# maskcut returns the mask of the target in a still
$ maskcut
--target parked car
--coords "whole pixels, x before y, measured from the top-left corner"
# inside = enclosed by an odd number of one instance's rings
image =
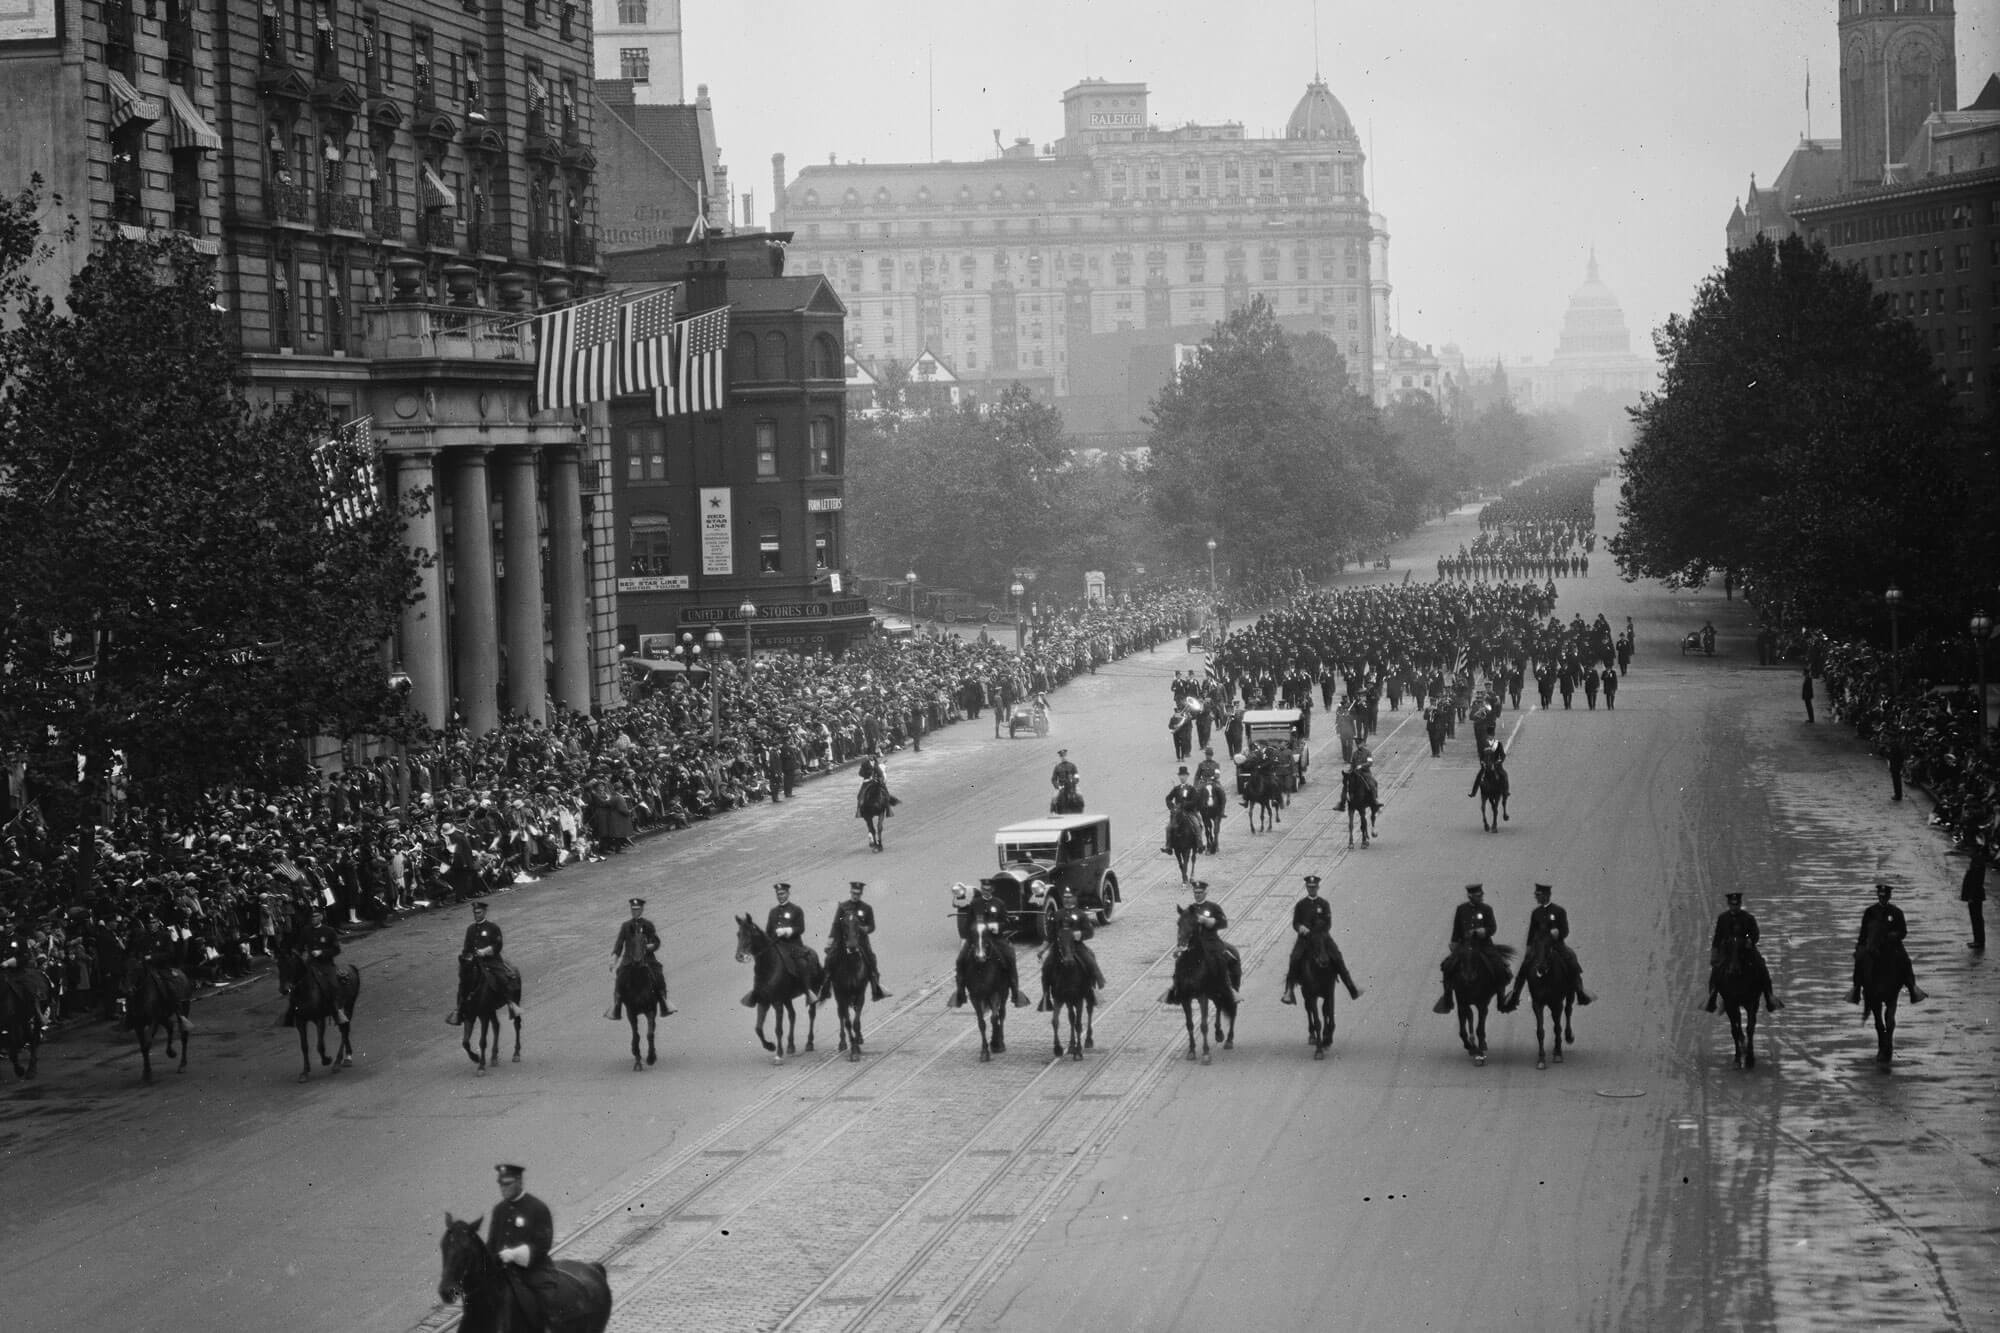
[[[1106,815],[1075,814],[1043,817],[1002,827],[994,833],[999,869],[980,883],[992,885],[994,897],[1008,910],[1013,934],[1045,938],[1045,919],[1060,905],[1062,891],[1074,888],[1080,908],[1094,912],[1100,925],[1108,923],[1121,899],[1117,876],[1111,869],[1110,818]],[[966,905],[955,893],[954,910]]]

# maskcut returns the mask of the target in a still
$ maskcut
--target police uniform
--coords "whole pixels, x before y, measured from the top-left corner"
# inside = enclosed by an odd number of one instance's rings
[[[1537,904],[1530,914],[1523,957],[1543,937],[1551,938],[1569,972],[1578,1004],[1589,1005],[1594,999],[1583,989],[1581,963],[1567,943],[1569,927],[1566,909],[1551,901]],[[1526,972],[1524,968],[1515,978],[1512,992],[1503,1006],[1503,1011],[1513,1008],[1526,982]],[[1549,886],[1535,885],[1538,893]]]
[[[1449,975],[1454,956],[1460,948],[1489,948],[1497,933],[1497,918],[1492,906],[1482,900],[1476,902],[1468,900],[1457,905],[1454,912],[1450,941],[1452,947],[1440,964],[1444,994],[1434,1007],[1436,1013],[1449,1013],[1453,1006]],[[1503,987],[1512,976],[1503,974]],[[1468,886],[1468,893],[1481,886]]]
[[[1022,1007],[1029,1003],[1019,987],[1017,962],[1013,947],[1006,937],[1008,911],[983,885],[978,893],[959,910],[959,930],[964,941],[956,965],[957,988],[950,1002],[951,1007],[962,1007],[966,1002],[966,979],[968,966],[972,962],[982,926],[989,926],[987,945],[1000,961],[1014,1006]]]
[[[1913,968],[1903,943],[1907,934],[1907,924],[1901,908],[1888,900],[1886,894],[1865,909],[1857,939],[1853,979],[1849,1003],[1859,1003],[1862,980],[1862,951],[1874,923],[1884,923],[1886,943],[1900,956],[1901,983],[1909,990],[1912,1003],[1919,1002],[1927,996],[1914,982]],[[1878,885],[1878,890],[1888,890],[1888,885]]]
[[[871,780],[880,780],[889,806],[884,811],[885,817],[892,816],[897,799],[890,794],[887,784],[885,771],[879,754],[871,751],[857,766],[857,776],[860,782],[856,798],[856,814],[860,817],[862,796]]]
[[[1288,963],[1282,1003],[1296,1004],[1295,990],[1309,960],[1314,957],[1330,966],[1355,999],[1361,994],[1347,970],[1343,956],[1331,936],[1331,903],[1312,892],[1295,902],[1292,922],[1295,938]],[[1313,889],[1321,883],[1319,876],[1306,876],[1305,883]]]
[[[1228,960],[1231,990],[1241,990],[1241,957],[1235,947],[1220,937],[1220,932],[1228,927],[1228,919],[1220,904],[1200,898],[1187,909],[1193,917],[1196,929],[1206,933],[1215,948],[1219,949]]]
[[[1204,757],[1196,766],[1194,780],[1197,786],[1209,782],[1219,782],[1221,774],[1220,766],[1211,753],[1205,753]]]
[[[495,978],[508,1002],[509,1009],[518,1017],[519,975],[502,957],[503,937],[500,927],[480,915],[466,928],[462,945],[458,1006],[449,1022],[457,1022],[469,1002],[478,971],[483,971]]]
[[[1730,905],[1717,919],[1711,940],[1711,972],[1706,1010],[1716,1012],[1718,991],[1718,974],[1724,947],[1733,945],[1747,951],[1751,965],[1760,981],[1768,1009],[1775,1013],[1783,1007],[1773,993],[1769,969],[1757,946],[1760,938],[1760,930],[1755,917],[1740,906],[1741,893],[1726,894]]]
[[[550,1258],[554,1235],[552,1213],[545,1203],[525,1191],[510,1199],[504,1199],[491,1210],[486,1243],[525,1306],[530,1328],[543,1326],[550,1297],[555,1293],[557,1275]],[[496,1169],[503,1178],[518,1178],[522,1173],[520,1167],[505,1163]]]
[[[841,902],[835,910],[833,924],[828,937],[827,956],[831,959],[840,937],[842,923],[850,919],[854,921],[856,936],[866,964],[866,976],[871,985],[873,999],[878,1002],[891,996],[881,986],[877,961],[872,946],[872,937],[876,924],[872,905],[857,896]],[[830,972],[822,983],[820,998],[825,1000],[831,985]],[[851,882],[850,888],[860,888],[860,884]]]
[[[660,997],[659,1008],[661,1016],[668,1016],[675,1012],[667,1001],[667,987],[663,969],[658,957],[662,942],[658,930],[651,921],[642,914],[630,918],[622,923],[614,942],[614,1002],[605,1017],[615,1020],[620,1017],[622,1002],[617,998],[615,972],[630,964],[641,964],[647,967]],[[643,909],[646,900],[632,897],[628,905]]]
[[[1180,779],[1167,794],[1165,800],[1168,816],[1162,851],[1171,854],[1171,835],[1177,813],[1185,809],[1199,813],[1200,794],[1197,788],[1186,780],[1186,767],[1179,769]]]
[[[1041,971],[1042,981],[1042,995],[1037,1008],[1046,1012],[1052,1008],[1048,995],[1050,987],[1050,973],[1056,962],[1057,949],[1054,943],[1058,932],[1075,932],[1073,946],[1088,970],[1094,989],[1102,989],[1106,983],[1089,941],[1094,937],[1094,921],[1090,912],[1080,907],[1064,906],[1048,917],[1050,944],[1046,947]]]
[[[1081,776],[1077,766],[1066,758],[1066,751],[1063,751],[1064,757],[1053,767],[1051,779],[1052,787],[1059,790],[1067,784],[1076,784]]]

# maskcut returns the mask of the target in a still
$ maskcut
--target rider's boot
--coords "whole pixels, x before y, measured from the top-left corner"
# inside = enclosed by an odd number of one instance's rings
[[[1040,996],[1035,1007],[1038,1012],[1050,1012],[1053,1007],[1050,1001],[1046,984],[1043,985]]]
[[[509,1001],[507,1008],[510,1019],[515,1022],[519,1022],[521,1018],[521,1011],[518,1003]]]
[[[955,1008],[964,1007],[967,1002],[967,994],[962,983],[958,985],[948,1003],[948,1007]]]
[[[1907,987],[1911,1003],[1918,1003],[1927,998],[1927,993],[1917,986],[1912,975],[1907,981]]]
[[[1296,1005],[1295,983],[1288,977],[1280,1003],[1286,1005]]]
[[[349,1025],[351,1021],[350,1016],[345,1012],[337,1008],[334,1017],[338,1026],[345,1027]]]
[[[1586,1006],[1592,1003],[1594,999],[1583,987],[1579,976],[1575,983],[1575,989],[1576,1003],[1581,1006]]]
[[[1031,1003],[1016,983],[1013,987],[1011,996],[1012,1004],[1016,1007],[1027,1007]]]
[[[1343,962],[1337,971],[1337,977],[1344,985],[1348,991],[1351,999],[1359,999],[1364,992],[1354,982]]]
[[[445,1021],[450,1026],[459,1026],[462,1021],[463,999],[457,1002]]]
[[[614,999],[612,1005],[607,1008],[604,1016],[607,1020],[616,1021],[622,1019],[622,1002],[617,997],[614,990]]]
[[[1093,957],[1091,964],[1091,969],[1094,990],[1103,990],[1107,984],[1099,966]]]
[[[755,990],[747,992],[740,1002],[741,1006],[747,1008],[756,1008]]]
[[[1718,1006],[1718,1001],[1717,992],[1711,987],[1704,1007],[1707,1013],[1713,1013],[1717,1012]]]
[[[878,1003],[892,997],[892,993],[883,988],[877,973],[872,968],[869,975],[872,1000]]]
[[[1441,997],[1433,1006],[1434,1013],[1447,1014],[1452,1012],[1453,1006],[1452,994],[1449,985],[1445,985]]]
[[[1774,1013],[1781,1011],[1783,1007],[1782,1003],[1778,1000],[1768,987],[1764,995],[1767,1011]]]

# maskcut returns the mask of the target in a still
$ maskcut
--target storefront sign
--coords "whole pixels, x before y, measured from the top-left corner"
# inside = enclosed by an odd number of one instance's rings
[[[673,576],[646,576],[622,577],[617,580],[617,591],[623,593],[689,591],[691,584],[690,575]]]
[[[868,615],[868,604],[865,598],[847,598],[834,600],[762,605],[757,606],[756,620],[760,625],[769,622],[824,619]],[[737,607],[725,606],[681,607],[677,616],[681,624],[708,624],[741,623]]]
[[[836,496],[828,497],[809,497],[806,506],[808,512],[833,512],[840,511],[843,507],[843,498]]]
[[[727,488],[701,488],[699,492],[701,532],[702,570],[705,576],[733,575],[733,535],[731,513],[731,491]]]

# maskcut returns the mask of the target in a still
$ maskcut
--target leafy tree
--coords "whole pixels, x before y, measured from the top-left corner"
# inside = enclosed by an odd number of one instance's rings
[[[216,306],[211,265],[182,240],[136,241],[109,234],[71,285],[65,314],[47,297],[15,284],[0,316],[0,645],[0,739],[12,749],[52,748],[84,759],[83,810],[91,811],[118,754],[129,767],[128,791],[144,802],[184,802],[209,784],[268,776],[299,759],[307,737],[402,730],[401,703],[387,688],[381,646],[416,591],[417,558],[402,547],[398,508],[425,503],[415,494],[390,507],[374,505],[372,459],[355,444],[325,447],[334,426],[321,403],[253,406],[239,385],[232,337]],[[33,251],[32,194],[0,204],[0,281],[17,277]]]
[[[1759,603],[1792,623],[1845,627],[1878,618],[1868,599],[1894,580],[1910,592],[1909,611],[1922,615],[1947,577],[1950,535],[1963,508],[1962,460],[1953,441],[1951,400],[1915,330],[1895,316],[1858,270],[1834,262],[1823,249],[1793,238],[1739,250],[1701,286],[1689,315],[1670,318],[1655,336],[1663,383],[1636,411],[1637,436],[1622,458],[1621,529],[1610,545],[1626,579],[1659,578],[1671,586],[1702,586],[1716,571],[1729,570]]]
[[[1428,395],[1421,394],[1392,401],[1385,414],[1385,423],[1401,463],[1415,479],[1423,512],[1428,513],[1454,503],[1458,492],[1469,483],[1469,463],[1459,445],[1457,433],[1436,402]]]

